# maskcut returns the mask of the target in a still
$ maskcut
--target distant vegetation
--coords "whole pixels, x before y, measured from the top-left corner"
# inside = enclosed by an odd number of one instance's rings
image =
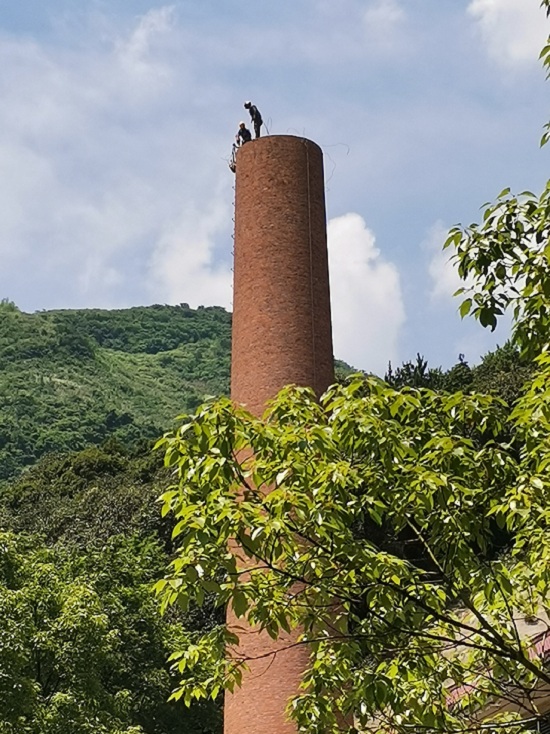
[[[508,343],[494,351],[484,356],[480,364],[472,367],[468,363],[463,355],[459,355],[458,362],[446,372],[439,368],[431,368],[423,357],[418,353],[415,361],[409,361],[404,363],[394,371],[390,363],[385,379],[392,387],[424,387],[434,390],[450,392],[476,392],[496,395],[511,405],[517,400],[524,385],[533,371],[534,367],[533,363],[521,357],[517,348]]]
[[[166,660],[175,641],[217,622],[208,607],[162,618],[149,589],[164,569],[171,550],[171,526],[161,520],[156,500],[166,482],[161,456],[152,453],[153,440],[169,427],[179,413],[192,410],[209,394],[228,393],[231,316],[224,309],[157,306],[116,311],[55,311],[27,315],[5,300],[0,305],[0,604],[4,630],[0,637],[0,734],[194,734],[211,734],[221,729],[219,701],[189,709],[167,701],[176,681]]]
[[[21,313],[12,302],[0,302],[0,604],[4,630],[0,645],[0,734],[217,734],[221,727],[220,700],[189,709],[166,700],[177,683],[166,662],[168,651],[218,621],[209,604],[162,618],[148,590],[162,572],[173,550],[170,523],[161,519],[156,499],[170,481],[159,454],[152,453],[153,440],[172,425],[176,415],[193,410],[206,396],[229,393],[231,315],[222,309],[158,306],[112,311],[92,310]],[[389,370],[386,378],[394,387],[425,386],[438,390],[490,390],[513,403],[530,368],[509,345],[485,358],[479,366],[471,368],[463,358],[449,371],[429,367],[422,357]],[[340,381],[353,370],[344,362],[335,362]]]
[[[221,308],[190,309],[185,304],[176,307],[156,306],[115,311],[88,310],[78,311],[54,311],[31,314],[20,313],[13,304],[4,302],[0,306],[0,480],[16,475],[22,467],[30,465],[49,452],[78,450],[114,436],[125,443],[158,436],[179,413],[192,410],[209,394],[228,393],[231,315]]]
[[[191,309],[186,305],[139,307],[122,310],[77,310],[50,311],[28,314],[20,312],[13,303],[2,301],[0,305],[0,481],[16,476],[21,470],[51,452],[80,450],[113,437],[126,444],[156,437],[169,427],[178,414],[194,410],[209,395],[227,394],[229,390],[231,315],[219,307]],[[525,377],[527,368],[520,363],[512,347],[507,348],[485,358],[479,367],[472,368],[462,359],[449,371],[429,367],[421,357],[387,373],[387,379],[394,387],[408,384],[449,390],[460,389],[495,390],[506,399],[513,399]],[[344,362],[336,361],[336,370],[340,380],[352,370]]]

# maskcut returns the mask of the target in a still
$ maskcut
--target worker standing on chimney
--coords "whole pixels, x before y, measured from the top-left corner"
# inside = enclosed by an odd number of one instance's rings
[[[249,112],[254,130],[256,139],[260,137],[260,129],[263,123],[262,117],[260,112],[256,106],[249,101],[244,103],[244,106]]]

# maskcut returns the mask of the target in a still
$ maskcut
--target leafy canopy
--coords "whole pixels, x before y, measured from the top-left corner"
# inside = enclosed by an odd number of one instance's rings
[[[86,560],[43,547],[36,537],[0,533],[0,606],[2,621],[0,652],[0,732],[7,734],[72,734],[76,732],[100,734],[142,734],[152,730],[148,717],[157,713],[156,688],[169,688],[169,677],[158,650],[182,638],[178,628],[160,621],[154,604],[148,601],[148,573],[159,552],[152,543],[125,542],[113,544]],[[127,556],[131,554],[141,567],[129,569]]]
[[[526,448],[519,459],[513,447],[498,442],[507,413],[501,400],[481,395],[445,394],[413,389],[394,390],[375,378],[354,378],[347,385],[330,388],[319,404],[309,389],[284,389],[261,421],[223,400],[205,407],[165,441],[167,463],[175,468],[180,481],[164,494],[164,512],[174,512],[178,521],[174,531],[179,550],[170,577],[156,584],[165,605],[202,603],[208,593],[276,638],[281,630],[300,629],[300,643],[311,645],[311,665],[292,712],[305,731],[337,730],[337,711],[352,712],[363,727],[376,716],[381,728],[463,726],[475,707],[509,687],[531,690],[540,681],[550,682],[540,662],[529,654],[530,641],[522,639],[516,627],[522,618],[537,618],[547,599],[550,547],[545,539],[547,518],[544,469]],[[223,658],[223,644],[233,642],[231,631],[217,627],[174,657],[183,676],[179,693],[189,700],[239,683],[240,669]],[[233,537],[253,563],[249,574],[239,574],[238,560],[227,549]],[[452,708],[448,704],[453,688],[469,690]],[[533,425],[527,424],[522,435],[527,442]]]
[[[149,444],[132,453],[113,442],[66,456],[48,456],[2,492],[0,503],[0,607],[2,618],[0,637],[0,732],[12,734],[70,734],[92,732],[99,734],[211,734],[220,730],[219,702],[202,702],[190,709],[166,702],[177,680],[166,662],[173,646],[185,646],[190,630],[205,629],[215,623],[208,607],[185,614],[175,611],[163,618],[149,589],[161,575],[170,555],[170,524],[161,520],[154,502],[162,485],[159,456],[151,455]]]

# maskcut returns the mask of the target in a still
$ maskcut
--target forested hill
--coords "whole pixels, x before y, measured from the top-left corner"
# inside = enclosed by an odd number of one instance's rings
[[[86,733],[103,734],[221,734],[221,698],[186,709],[183,701],[166,703],[181,677],[166,662],[171,651],[184,648],[199,630],[209,629],[221,620],[210,603],[162,616],[150,592],[153,582],[163,575],[173,551],[170,521],[161,518],[157,498],[170,482],[159,452],[151,452],[151,441],[170,426],[175,416],[196,407],[207,394],[222,394],[229,390],[231,316],[224,309],[157,306],[110,311],[90,310],[22,313],[12,304],[0,301],[0,607],[3,611],[4,644],[0,644],[0,731],[28,734]],[[429,367],[422,357],[389,370],[386,379],[392,387],[428,387],[436,390],[493,391],[513,403],[530,369],[508,345],[472,368],[462,359],[448,371]],[[339,362],[339,376],[350,368]]]
[[[46,454],[81,450],[87,446],[100,444],[108,438],[116,438],[125,446],[143,439],[154,439],[171,426],[176,415],[193,410],[206,396],[227,393],[229,388],[231,328],[231,314],[220,307],[189,308],[187,304],[176,306],[157,305],[119,310],[62,310],[24,314],[13,303],[2,301],[0,305],[0,481],[12,478]],[[410,385],[437,389],[495,391],[509,401],[513,401],[526,376],[526,369],[513,350],[506,348],[488,356],[473,370],[462,359],[448,372],[429,368],[419,355],[415,363],[406,363],[385,377],[394,386]],[[336,365],[339,373],[349,372],[351,368],[341,362]]]
[[[126,444],[142,438],[153,438],[162,433],[179,413],[194,409],[208,395],[227,393],[229,386],[231,315],[219,307],[191,309],[186,305],[139,307],[121,310],[64,310],[24,314],[13,303],[1,302],[0,307],[0,480],[16,475],[22,467],[32,464],[43,455],[55,451],[71,451],[115,437]]]

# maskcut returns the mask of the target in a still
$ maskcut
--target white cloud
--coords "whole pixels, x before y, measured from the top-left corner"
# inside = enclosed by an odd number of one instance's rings
[[[548,28],[544,12],[540,6],[539,0],[471,0],[467,9],[468,14],[474,19],[482,39],[486,45],[488,54],[499,64],[508,67],[515,67],[537,63],[538,55],[548,36]]]
[[[171,7],[163,7],[138,18],[124,35],[118,27],[105,27],[101,38],[72,44],[50,44],[0,35],[0,98],[0,297],[10,296],[24,308],[128,305],[148,298],[156,302],[186,301],[193,305],[216,303],[230,304],[229,268],[214,264],[215,239],[221,237],[225,226],[229,253],[231,217],[224,202],[231,202],[231,176],[217,151],[225,150],[224,140],[199,118],[202,101],[199,80],[188,73],[189,65]]]
[[[328,237],[335,354],[358,368],[384,374],[389,361],[398,361],[398,341],[401,328],[405,320],[399,274],[394,264],[385,261],[376,247],[374,234],[368,229],[363,218],[354,212],[330,220],[328,224]]]
[[[158,241],[151,259],[152,291],[157,290],[159,285],[166,295],[166,300],[172,303],[187,302],[193,307],[212,304],[232,308],[231,297],[232,273],[227,265],[214,263],[211,243],[215,237],[231,219],[229,207],[221,202],[214,201],[206,211],[186,207],[177,220],[166,230]]]
[[[118,41],[116,51],[121,62],[132,75],[148,74],[157,74],[164,77],[168,72],[168,67],[156,61],[152,48],[158,42],[160,38],[168,36],[174,28],[175,16],[173,6],[166,6],[157,9],[153,9],[140,18],[136,26],[127,38],[122,38]]]
[[[464,283],[460,278],[455,264],[452,260],[453,251],[451,249],[443,250],[443,245],[448,235],[448,229],[441,221],[437,221],[430,229],[421,247],[430,254],[428,270],[432,285],[430,292],[431,300],[446,300],[454,302],[453,295]]]

